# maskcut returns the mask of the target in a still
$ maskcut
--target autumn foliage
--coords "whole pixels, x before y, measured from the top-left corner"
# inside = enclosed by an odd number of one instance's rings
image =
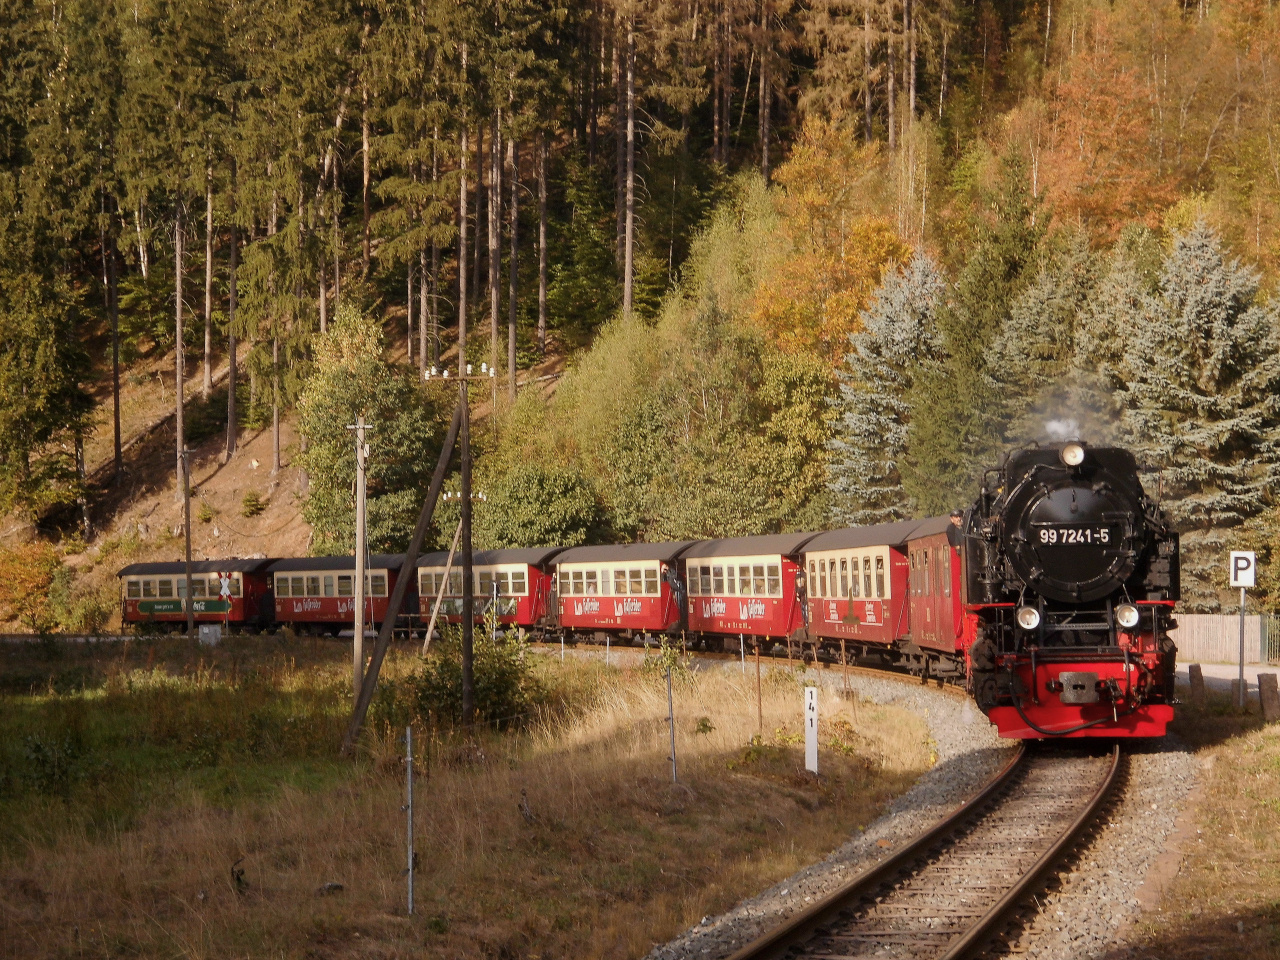
[[[879,192],[883,164],[879,146],[857,144],[840,121],[808,120],[788,161],[777,170],[777,209],[789,253],[760,280],[750,313],[753,322],[785,349],[815,351],[836,362],[847,347],[847,336],[858,329],[859,316],[887,270],[906,262],[912,252],[885,217],[877,215],[869,200]]]
[[[0,551],[0,620],[15,620],[31,632],[42,633],[51,630],[57,621],[51,597],[51,588],[61,563],[53,547],[43,542],[33,542]]]

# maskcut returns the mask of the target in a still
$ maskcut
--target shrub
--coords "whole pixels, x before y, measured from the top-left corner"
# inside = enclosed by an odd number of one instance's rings
[[[241,514],[246,518],[252,518],[262,513],[266,509],[266,504],[256,491],[248,491],[242,500]]]
[[[49,544],[37,541],[0,551],[0,618],[18,621],[31,632],[42,633],[52,630],[57,620],[49,592],[63,563]]]
[[[488,629],[477,629],[474,638],[474,697],[477,720],[500,729],[520,726],[528,722],[545,698],[545,692],[533,674],[531,665],[525,655],[525,643],[513,635],[493,637]],[[422,667],[403,681],[410,702],[418,716],[434,719],[437,723],[456,725],[462,721],[462,687],[461,630],[450,625],[444,631],[443,639],[432,645],[432,654],[423,661]]]
[[[197,516],[198,521],[203,524],[207,524],[211,522],[216,515],[216,511],[205,501],[201,500],[199,510]]]

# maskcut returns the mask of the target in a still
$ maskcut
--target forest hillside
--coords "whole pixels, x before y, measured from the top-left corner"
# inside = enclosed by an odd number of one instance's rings
[[[442,438],[452,395],[422,373],[460,360],[497,369],[489,390],[475,387],[479,545],[733,535],[872,521],[942,511],[972,498],[977,475],[1011,444],[1068,433],[1133,447],[1183,534],[1188,608],[1226,608],[1216,571],[1227,544],[1270,551],[1277,538],[1280,358],[1273,286],[1280,267],[1280,130],[1275,119],[1280,13],[1253,1],[810,0],[560,0],[371,2],[247,0],[216,7],[188,0],[75,1],[0,6],[0,507],[8,517],[0,558],[1,612],[31,628],[94,629],[115,611],[113,569],[129,557],[177,557],[183,472],[189,463],[197,555],[351,550],[353,457],[348,427],[361,412],[372,422],[370,548],[403,547]],[[445,507],[435,537],[446,542],[454,525]]]

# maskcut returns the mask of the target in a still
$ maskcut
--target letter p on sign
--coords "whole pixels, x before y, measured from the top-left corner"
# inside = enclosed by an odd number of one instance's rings
[[[1256,561],[1256,554],[1251,551],[1230,551],[1230,586],[1234,588],[1251,588],[1255,587]]]

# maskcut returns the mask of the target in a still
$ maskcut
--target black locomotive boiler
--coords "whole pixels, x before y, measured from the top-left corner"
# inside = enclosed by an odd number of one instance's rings
[[[1178,538],[1158,504],[1144,492],[1134,456],[1126,450],[1071,442],[1016,451],[998,468],[987,471],[980,496],[965,515],[963,544],[968,618],[966,629],[968,683],[978,704],[1006,737],[1161,736],[1171,718],[1176,649],[1169,635],[1174,604],[1179,595]]]

